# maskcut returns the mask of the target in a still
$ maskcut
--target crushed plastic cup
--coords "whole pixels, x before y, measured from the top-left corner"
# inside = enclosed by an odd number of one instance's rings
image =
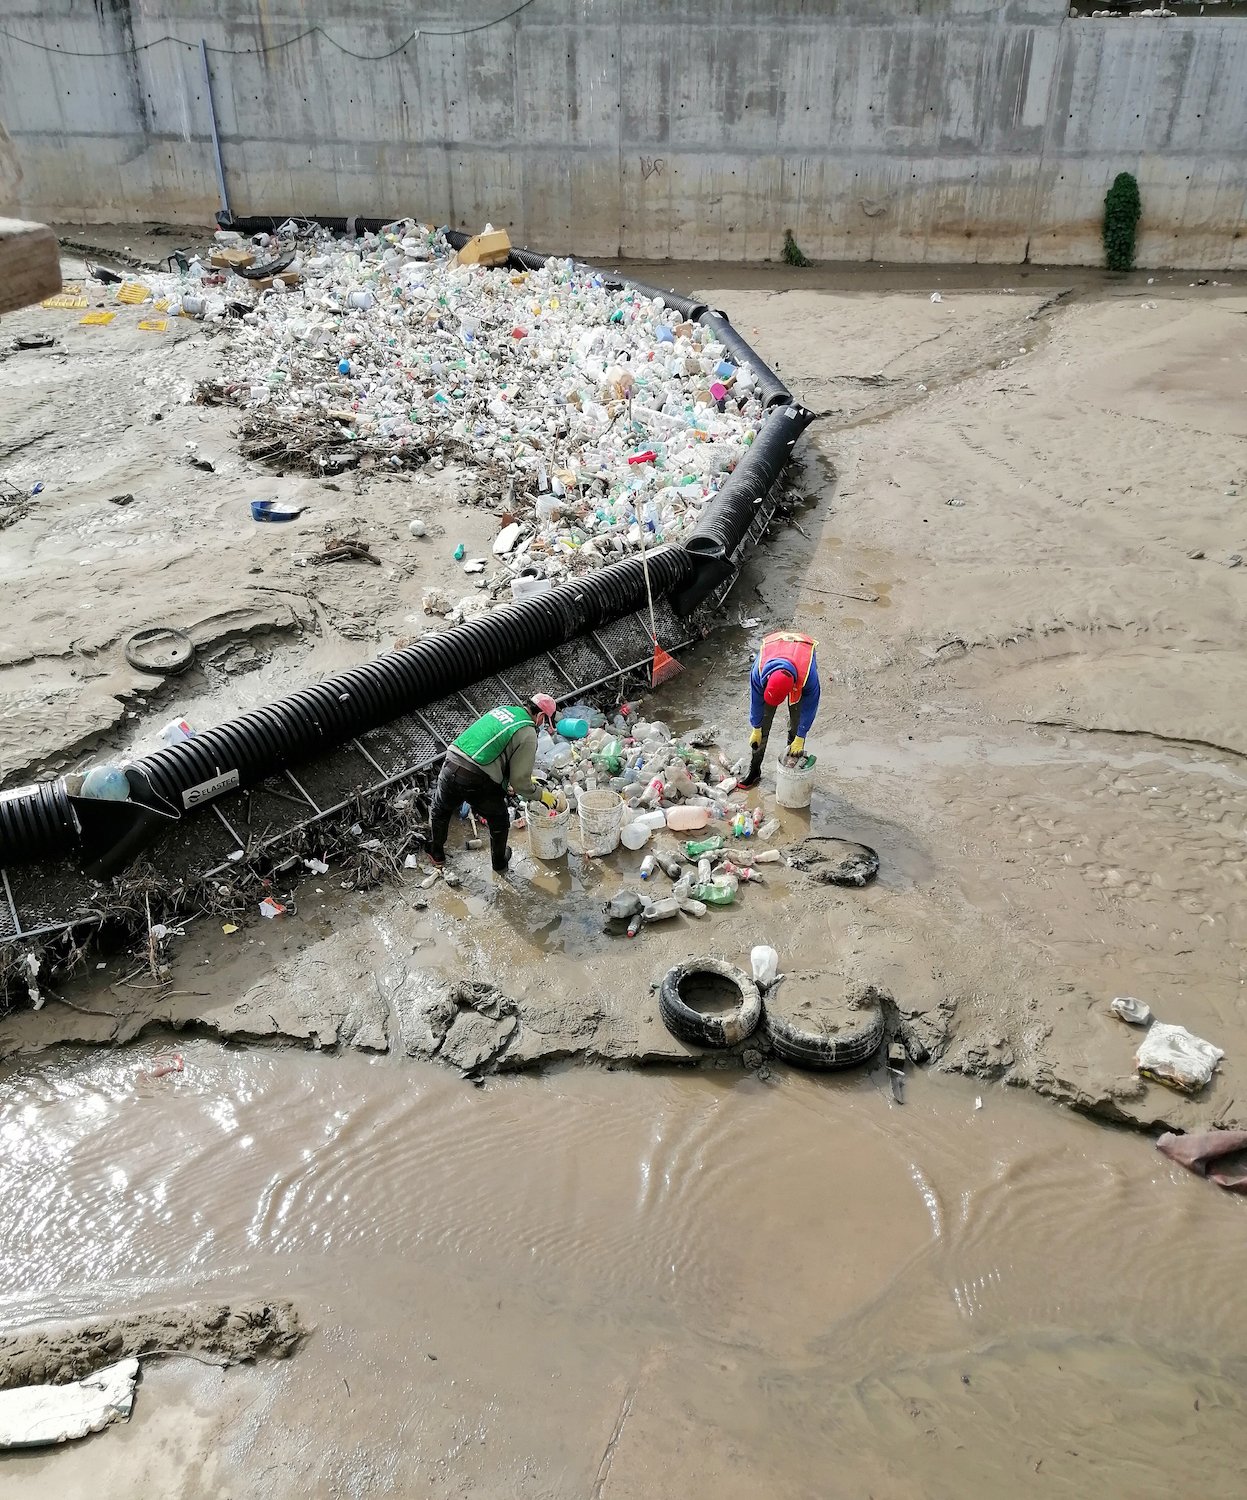
[[[274,919],[284,914],[286,909],[281,903],[271,897],[266,897],[259,904],[259,911],[261,916],[267,919]]]

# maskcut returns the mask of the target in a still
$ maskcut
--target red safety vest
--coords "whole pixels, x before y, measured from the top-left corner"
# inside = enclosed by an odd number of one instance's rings
[[[792,666],[797,686],[788,699],[789,704],[796,704],[800,699],[813,664],[817,642],[809,636],[795,632],[778,631],[766,636],[762,641],[759,656],[759,666],[763,667],[775,660],[783,660]]]

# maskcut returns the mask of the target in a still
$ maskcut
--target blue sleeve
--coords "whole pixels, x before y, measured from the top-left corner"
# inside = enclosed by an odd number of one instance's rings
[[[813,724],[819,707],[821,695],[821,687],[816,657],[812,661],[810,671],[800,701],[797,733],[800,738],[805,738]]]
[[[758,729],[762,727],[765,707],[762,680],[759,674],[758,658],[755,658],[751,668],[750,677],[750,692],[751,696],[750,713],[750,729]]]

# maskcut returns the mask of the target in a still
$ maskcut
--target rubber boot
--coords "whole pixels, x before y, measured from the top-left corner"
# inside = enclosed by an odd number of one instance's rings
[[[752,749],[750,763],[747,775],[738,782],[738,786],[742,789],[747,789],[757,786],[761,779],[763,752],[762,747]]]

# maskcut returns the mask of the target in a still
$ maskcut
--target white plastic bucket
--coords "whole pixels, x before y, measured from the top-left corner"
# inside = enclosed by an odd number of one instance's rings
[[[814,767],[794,768],[786,766],[781,759],[778,766],[776,781],[776,800],[780,806],[793,810],[807,809],[811,803],[814,774]]]
[[[589,856],[602,856],[612,853],[619,845],[625,805],[619,794],[609,790],[582,791],[577,802],[583,852]]]
[[[534,858],[547,861],[557,860],[567,854],[569,845],[568,830],[571,814],[570,806],[552,812],[539,802],[529,804],[527,816],[530,850]]]

